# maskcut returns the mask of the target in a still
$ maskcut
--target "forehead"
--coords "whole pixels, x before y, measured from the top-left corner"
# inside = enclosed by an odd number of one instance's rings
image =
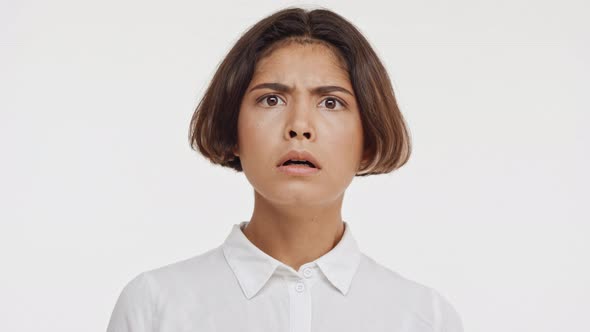
[[[332,49],[325,45],[319,43],[307,44],[303,44],[295,42],[291,42],[275,48],[269,53],[262,57],[256,64],[252,81],[265,80],[288,80],[297,77],[304,77],[310,80],[335,80],[349,82],[349,75],[345,63]]]

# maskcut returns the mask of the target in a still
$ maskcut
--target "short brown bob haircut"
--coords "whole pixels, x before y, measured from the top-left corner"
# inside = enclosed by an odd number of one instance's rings
[[[239,172],[243,171],[239,157],[233,155],[233,149],[237,144],[237,123],[241,102],[246,90],[250,83],[258,60],[271,53],[275,48],[288,42],[311,43],[320,43],[331,49],[340,59],[347,69],[359,108],[362,123],[364,142],[364,156],[368,156],[369,162],[361,164],[355,176],[389,173],[405,164],[409,158],[411,150],[410,136],[402,115],[398,107],[391,83],[386,70],[369,43],[354,25],[338,14],[324,8],[310,10],[294,7],[288,7],[264,18],[247,30],[234,45],[220,64],[193,115],[190,123],[189,140],[192,149],[199,152],[213,163],[232,168]]]

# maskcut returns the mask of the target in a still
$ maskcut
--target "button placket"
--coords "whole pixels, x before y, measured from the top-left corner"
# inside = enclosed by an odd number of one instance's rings
[[[311,298],[310,289],[308,284],[308,280],[300,277],[289,280],[290,314],[290,323],[289,332],[311,332]]]
[[[305,285],[303,281],[301,280],[297,282],[296,281],[295,288],[296,291],[301,293],[302,292],[305,290]]]

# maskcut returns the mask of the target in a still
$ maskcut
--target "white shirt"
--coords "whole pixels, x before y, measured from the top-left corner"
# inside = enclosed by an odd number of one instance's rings
[[[434,289],[410,280],[376,262],[360,251],[352,234],[349,223],[344,221],[344,233],[338,244],[327,253],[315,260],[302,265],[298,271],[270,256],[251,243],[242,231],[248,222],[244,221],[233,226],[225,241],[220,246],[193,257],[138,274],[123,289],[115,305],[106,332],[203,332],[207,331],[232,332],[252,331],[259,332],[366,332],[394,331],[399,332],[463,332],[462,322],[454,307]]]

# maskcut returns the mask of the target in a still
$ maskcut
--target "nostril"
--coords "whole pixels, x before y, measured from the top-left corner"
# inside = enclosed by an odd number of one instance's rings
[[[298,135],[297,134],[295,131],[291,130],[290,130],[289,134],[292,139],[294,137]],[[312,135],[308,132],[304,132],[306,133],[303,133],[303,136],[309,139],[311,136]]]

